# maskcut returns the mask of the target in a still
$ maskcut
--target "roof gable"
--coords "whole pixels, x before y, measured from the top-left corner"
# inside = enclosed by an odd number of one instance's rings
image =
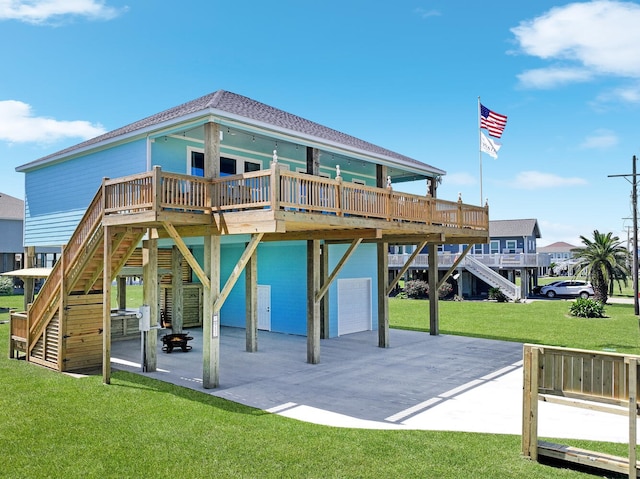
[[[422,169],[427,169],[436,174],[446,173],[425,163],[346,134],[238,94],[223,90],[217,91],[161,112],[47,156],[17,168],[20,172],[30,167],[60,158],[99,144],[120,139],[125,136],[151,129],[156,126],[162,125],[166,127],[168,122],[178,124],[186,118],[199,114],[222,115],[227,114],[245,119],[250,123],[259,123],[333,143],[346,147],[360,150],[376,156],[386,157],[402,163],[407,163]]]
[[[539,247],[538,250],[540,252],[570,252],[578,247],[565,242],[556,242],[549,245],[543,247]]]
[[[24,201],[22,200],[0,192],[0,219],[24,220]]]
[[[489,235],[491,238],[504,237],[514,237],[535,236],[535,238],[540,238],[541,236],[536,219],[517,219],[513,220],[495,220],[489,222]]]

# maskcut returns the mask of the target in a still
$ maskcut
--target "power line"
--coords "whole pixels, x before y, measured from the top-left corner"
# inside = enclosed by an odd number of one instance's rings
[[[636,169],[637,159],[635,155],[632,156],[632,173],[630,174],[609,175],[609,177],[623,177],[629,181],[627,177],[632,176],[632,183],[633,231],[633,252],[632,256],[633,260],[632,266],[633,270],[634,308],[635,315],[640,315],[640,307],[638,295],[638,226],[637,203],[637,171]]]

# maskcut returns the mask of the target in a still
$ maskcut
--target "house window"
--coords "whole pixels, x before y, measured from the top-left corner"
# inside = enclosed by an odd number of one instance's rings
[[[220,157],[220,172],[221,176],[234,175],[240,172],[248,172],[259,171],[261,168],[261,163],[237,158]],[[204,150],[191,147],[188,147],[187,150],[187,169],[189,175],[204,177]]]
[[[234,159],[224,157],[220,157],[220,170],[221,176],[226,175],[232,175],[236,174],[237,170],[237,161]]]
[[[248,172],[259,171],[261,168],[261,164],[259,163],[248,161],[244,161],[244,173]]]
[[[499,241],[497,240],[491,240],[490,243],[490,254],[498,254],[499,252]]]
[[[517,245],[517,241],[515,240],[506,240],[505,245],[505,253],[515,253],[516,251]]]
[[[204,177],[204,152],[195,150],[191,150],[190,155],[189,174],[195,176],[199,176]]]
[[[473,250],[474,254],[483,254],[483,245],[481,244],[475,244]]]

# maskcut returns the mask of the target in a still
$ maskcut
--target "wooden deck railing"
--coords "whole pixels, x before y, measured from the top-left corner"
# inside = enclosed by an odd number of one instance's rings
[[[293,172],[276,167],[270,169],[206,180],[204,178],[163,172],[157,166],[152,172],[106,181],[105,186],[105,214],[127,214],[158,209],[207,213],[269,208],[276,210],[289,210],[327,213],[339,216],[354,216],[479,230],[488,231],[488,208],[464,204],[461,200],[455,202],[398,192],[385,188],[379,188],[343,182],[339,179],[333,179]]]
[[[634,355],[525,344],[523,350],[523,409],[522,452],[524,456],[537,460],[539,456],[543,456],[612,471],[636,478],[639,467],[636,457],[638,406],[638,395],[640,391],[640,356]],[[538,440],[539,401],[560,404],[577,408],[626,416],[628,420],[628,457],[621,457]]]
[[[101,186],[63,251],[60,259],[54,266],[28,311],[29,317],[29,348],[33,347],[33,341],[39,336],[53,316],[53,311],[58,304],[55,300],[61,288],[63,278],[73,277],[75,269],[79,267],[77,259],[86,249],[86,244],[96,233],[100,224],[104,208],[102,190]]]

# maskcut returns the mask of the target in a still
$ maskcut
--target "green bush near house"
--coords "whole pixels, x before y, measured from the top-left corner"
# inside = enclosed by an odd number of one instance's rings
[[[572,303],[569,310],[571,315],[583,318],[603,318],[605,312],[603,303],[589,298],[579,298],[574,302]]]
[[[496,287],[493,287],[489,289],[488,296],[489,298],[498,302],[508,302],[508,297],[504,294],[500,288]]]
[[[416,299],[420,298],[424,298],[428,296],[428,282],[421,280],[410,280],[412,281],[407,281],[404,288],[404,292],[408,298]]]
[[[0,276],[0,295],[9,295],[13,293],[14,286],[13,285],[13,280],[11,277],[5,276]]]

